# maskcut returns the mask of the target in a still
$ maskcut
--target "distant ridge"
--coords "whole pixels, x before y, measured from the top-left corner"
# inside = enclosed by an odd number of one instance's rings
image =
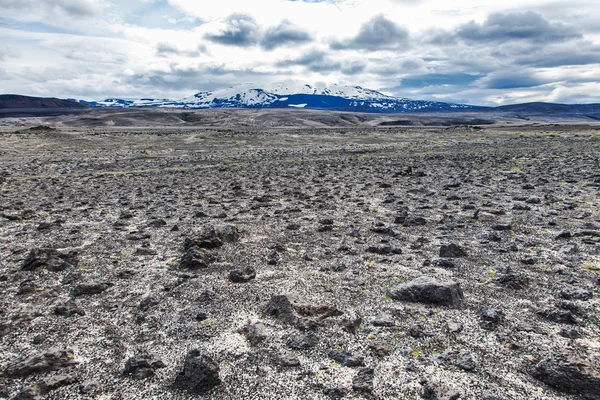
[[[564,104],[556,103],[534,102],[524,103],[495,107],[494,109],[498,111],[521,112],[553,113],[591,113],[600,112],[600,103],[584,104]]]
[[[317,87],[312,85],[293,82],[275,84],[269,87],[261,87],[255,84],[243,84],[220,90],[199,92],[192,96],[177,100],[148,98],[132,100],[112,98],[101,101],[80,101],[90,106],[101,107],[136,108],[147,107],[193,109],[218,108],[298,108],[322,110],[379,113],[426,112],[443,112],[470,111],[482,109],[484,107],[422,100],[414,100],[386,95],[377,91],[357,86],[349,86],[333,84]]]
[[[5,95],[0,95],[0,109],[36,109],[75,108],[87,108],[87,105],[71,100],[65,100],[54,98],[48,98],[34,97],[11,94],[7,94]]]

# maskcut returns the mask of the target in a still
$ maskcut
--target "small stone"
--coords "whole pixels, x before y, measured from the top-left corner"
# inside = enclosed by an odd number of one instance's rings
[[[461,322],[449,321],[447,325],[448,327],[448,331],[451,333],[458,333],[462,332],[463,328],[463,324]]]
[[[334,350],[328,352],[328,357],[333,360],[344,366],[349,367],[355,367],[364,366],[364,357],[358,357],[352,356],[352,354],[346,351],[339,352]]]
[[[378,315],[373,319],[372,323],[374,326],[385,327],[393,327],[396,325],[393,316],[389,314],[384,313]]]
[[[276,360],[277,364],[278,364],[284,367],[299,367],[301,364],[298,358],[292,355],[282,354],[284,355],[279,355]]]
[[[244,267],[246,268],[230,271],[229,276],[229,280],[234,283],[245,283],[256,278],[256,272],[252,266]]]
[[[74,287],[72,291],[73,296],[77,297],[85,295],[91,295],[100,294],[110,288],[113,284],[106,282],[93,282],[91,283],[85,283],[79,284]]]
[[[439,256],[443,258],[458,258],[467,257],[468,255],[466,251],[461,247],[455,244],[450,244],[448,245],[442,245],[439,252]]]
[[[152,355],[144,354],[132,357],[127,360],[124,367],[123,375],[129,376],[135,379],[142,379],[149,378],[155,375],[155,369],[163,368],[167,366],[159,359]]]
[[[247,338],[251,345],[256,345],[258,344],[267,338],[267,333],[265,325],[261,323],[255,323],[257,324],[252,324],[247,327]]]
[[[68,317],[75,316],[73,315],[85,316],[85,312],[81,306],[74,300],[70,300],[65,303],[55,306],[54,313],[59,316]]]
[[[360,326],[362,323],[362,317],[358,316],[359,317],[347,317],[343,319],[340,323],[340,325],[344,331],[355,335],[358,333]]]

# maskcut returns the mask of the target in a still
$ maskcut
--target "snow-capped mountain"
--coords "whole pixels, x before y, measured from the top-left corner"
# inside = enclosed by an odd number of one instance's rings
[[[343,111],[380,112],[416,112],[439,111],[461,111],[480,108],[474,106],[400,98],[386,95],[374,90],[363,88],[359,86],[347,86],[334,84],[318,87],[306,84],[290,83],[279,83],[269,87],[260,87],[254,84],[243,84],[220,90],[199,92],[192,96],[179,100],[157,99],[142,99],[130,100],[113,98],[95,102],[80,101],[91,106],[128,108],[147,107],[182,108],[187,109],[218,108],[300,108]]]

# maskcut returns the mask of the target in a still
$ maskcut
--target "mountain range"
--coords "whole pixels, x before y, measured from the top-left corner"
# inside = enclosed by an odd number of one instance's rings
[[[186,98],[176,100],[170,99],[143,98],[139,99],[121,98],[110,98],[99,101],[91,101],[75,99],[62,100],[53,98],[44,98],[15,95],[0,95],[0,109],[51,109],[66,108],[73,109],[93,107],[106,108],[164,108],[187,109],[227,108],[273,109],[312,109],[330,111],[342,111],[380,113],[422,113],[485,112],[557,114],[578,114],[596,120],[600,119],[600,104],[576,104],[528,103],[494,107],[490,107],[420,100],[414,100],[386,95],[380,92],[358,86],[348,86],[333,84],[325,86],[316,86],[299,83],[279,83],[268,87],[252,84],[244,84],[213,91],[203,91]]]
[[[141,99],[128,99],[112,98],[101,101],[78,101],[84,104],[97,107],[120,107],[124,108],[157,107],[191,109],[216,108],[300,108],[339,111],[398,113],[396,112],[455,111],[473,110],[482,108],[476,106],[419,100],[413,100],[386,95],[377,91],[356,86],[347,86],[334,84],[326,86],[318,87],[307,84],[279,83],[269,87],[260,87],[254,84],[243,84],[220,90],[199,92],[192,96],[177,100],[145,98]]]

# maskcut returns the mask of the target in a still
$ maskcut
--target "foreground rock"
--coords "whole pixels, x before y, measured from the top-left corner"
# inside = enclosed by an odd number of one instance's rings
[[[196,246],[192,246],[187,249],[181,259],[179,264],[179,268],[192,270],[205,269],[209,267],[211,263],[214,259],[214,255],[209,251],[205,249]]]
[[[588,399],[600,399],[600,368],[597,364],[593,365],[583,361],[574,360],[563,354],[559,354],[544,358],[529,367],[527,371],[531,376],[562,392],[572,394],[581,395]]]
[[[63,349],[53,348],[43,353],[20,359],[13,362],[8,365],[2,374],[8,377],[26,377],[35,373],[42,373],[68,367],[78,363],[74,360],[74,353],[68,349]]]
[[[76,252],[63,253],[53,249],[33,249],[28,254],[22,265],[22,270],[31,271],[43,268],[53,272],[67,270],[65,269],[73,268],[78,264]]]
[[[393,299],[402,301],[417,302],[447,306],[452,307],[460,307],[464,301],[464,296],[459,284],[453,281],[440,281],[430,277],[422,276],[404,284],[401,284],[388,290],[388,296]]]
[[[175,386],[193,393],[201,394],[206,392],[221,384],[221,380],[219,375],[220,371],[219,365],[210,357],[201,354],[199,350],[191,350],[187,355],[185,359],[183,371],[178,374],[175,380]]]

